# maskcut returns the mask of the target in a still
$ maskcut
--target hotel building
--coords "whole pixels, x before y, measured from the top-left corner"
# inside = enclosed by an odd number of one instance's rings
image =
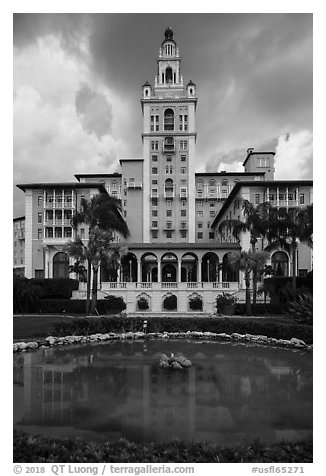
[[[76,181],[71,183],[29,184],[17,185],[25,194],[25,235],[25,277],[30,278],[37,276],[52,277],[68,276],[68,267],[73,261],[65,252],[66,243],[74,237],[76,231],[71,227],[71,218],[79,206],[82,197],[89,198],[100,191],[121,199],[124,217],[131,232],[127,241],[128,253],[122,258],[120,269],[114,274],[102,270],[99,283],[99,298],[112,294],[122,296],[126,302],[128,311],[137,311],[137,299],[142,296],[148,300],[150,311],[161,312],[165,296],[174,294],[177,298],[179,311],[188,311],[190,297],[201,296],[205,312],[213,312],[216,293],[224,291],[236,293],[242,298],[244,285],[242,276],[234,272],[228,261],[229,252],[249,248],[249,235],[244,234],[236,241],[230,232],[219,233],[218,224],[225,218],[243,219],[242,210],[236,207],[236,198],[246,198],[256,205],[267,200],[280,207],[304,207],[312,202],[312,181],[274,181],[274,152],[249,149],[243,163],[244,172],[214,172],[196,173],[196,126],[197,88],[193,81],[185,82],[181,73],[181,60],[172,30],[168,28],[160,48],[157,63],[157,74],[152,85],[148,81],[142,86],[141,105],[143,124],[141,135],[143,149],[142,158],[120,158],[120,172],[112,174],[75,174]],[[271,254],[271,263],[279,274],[287,275],[291,273],[291,258],[283,249]],[[311,250],[301,244],[298,251],[298,275],[311,271]],[[87,240],[87,226],[80,225],[77,231],[81,238]],[[74,292],[74,298],[85,297],[84,283],[80,283],[79,291]]]

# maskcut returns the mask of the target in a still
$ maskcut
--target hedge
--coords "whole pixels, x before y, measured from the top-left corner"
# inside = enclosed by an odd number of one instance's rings
[[[41,290],[41,299],[46,298],[69,299],[72,295],[72,291],[78,290],[79,284],[78,280],[67,278],[55,278],[49,279],[37,278],[33,278],[28,281],[33,285],[38,286]]]
[[[226,446],[222,444],[217,445],[209,442],[166,441],[134,442],[123,439],[112,441],[89,442],[83,439],[54,439],[38,435],[34,436],[21,431],[14,430],[13,459],[14,463],[103,463],[129,463],[134,462],[146,463],[151,462],[156,463],[160,462],[167,463],[245,463],[311,463],[313,459],[313,441],[311,437],[295,441],[283,440],[279,442],[264,444],[257,439],[247,444],[238,444]]]
[[[294,337],[304,340],[308,344],[313,343],[313,337],[312,326],[294,323],[290,324],[284,323],[266,318],[261,319],[257,318],[253,319],[243,317],[228,319],[216,318],[192,317],[179,319],[172,317],[151,317],[147,322],[147,332],[187,332],[188,330],[195,331],[220,333],[224,332],[230,334],[236,332],[242,334],[263,335],[279,339],[290,339]],[[74,335],[80,335],[115,332],[115,333],[143,331],[143,318],[137,317],[127,317],[114,316],[110,317],[104,317],[97,319],[76,319],[70,322],[54,326],[55,335],[59,336]]]
[[[86,300],[57,299],[39,299],[35,305],[34,311],[43,314],[62,313],[77,314],[85,314],[86,308]],[[100,300],[97,301],[96,308],[100,315],[118,313],[125,309],[126,305],[121,297],[110,296],[106,299]]]

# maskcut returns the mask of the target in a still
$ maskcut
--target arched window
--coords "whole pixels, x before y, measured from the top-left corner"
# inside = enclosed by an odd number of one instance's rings
[[[174,129],[174,111],[171,109],[166,109],[164,112],[164,130],[167,131],[173,131]]]
[[[173,74],[172,69],[171,67],[167,67],[165,73],[166,84],[167,83],[172,83],[173,81]]]
[[[288,257],[286,253],[282,251],[278,251],[273,254],[271,262],[272,262],[272,266],[274,270],[276,276],[288,276],[288,267],[289,269]]]
[[[68,270],[69,264],[69,259],[67,254],[63,252],[57,252],[53,258],[53,278],[68,278],[69,276]]]

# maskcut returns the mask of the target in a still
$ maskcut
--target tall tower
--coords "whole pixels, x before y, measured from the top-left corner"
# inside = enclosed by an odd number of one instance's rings
[[[178,243],[195,242],[195,146],[196,140],[195,117],[197,100],[196,93],[196,86],[191,80],[185,87],[181,73],[179,50],[173,37],[173,32],[170,27],[165,30],[165,37],[161,45],[157,62],[157,73],[155,77],[154,88],[147,82],[143,85],[141,102],[143,117],[143,131],[142,135],[144,164],[143,171],[143,190],[144,194],[143,207],[143,234],[144,242],[167,242]]]

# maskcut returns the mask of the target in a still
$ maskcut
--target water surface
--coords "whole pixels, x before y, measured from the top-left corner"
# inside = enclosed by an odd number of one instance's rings
[[[136,441],[182,439],[198,441],[207,440],[217,443],[251,442],[256,437],[268,443],[283,438],[296,439],[312,433],[312,354],[302,351],[230,343],[173,341],[128,342],[119,341],[77,346],[59,347],[14,355],[14,424],[16,428],[49,436],[72,437],[80,436],[98,440],[103,438],[112,440],[122,437]],[[194,363],[192,368],[181,371],[170,371],[158,367],[161,352],[168,354],[181,352]]]

